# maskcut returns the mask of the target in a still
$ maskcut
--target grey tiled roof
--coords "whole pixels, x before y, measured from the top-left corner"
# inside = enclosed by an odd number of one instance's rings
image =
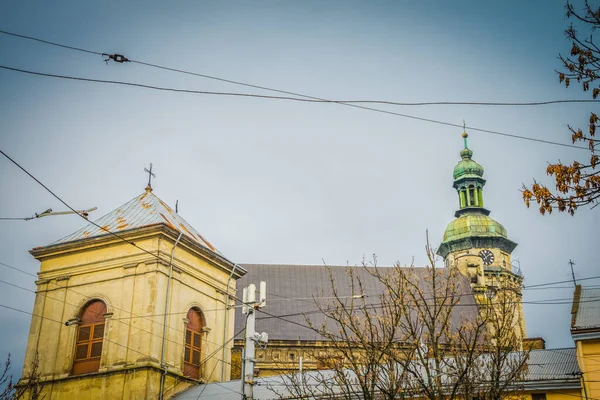
[[[581,288],[579,296],[577,296],[577,289],[576,292],[574,302],[574,322],[572,326],[572,330],[583,329],[589,329],[600,328],[600,288]]]
[[[257,315],[256,332],[267,332],[270,340],[321,340],[320,334],[299,325],[306,325],[306,320],[303,313],[308,313],[309,320],[316,326],[320,326],[326,319],[322,313],[317,312],[317,307],[313,298],[317,299],[326,306],[327,298],[333,296],[329,275],[330,270],[340,297],[358,294],[358,287],[355,293],[351,292],[350,282],[347,272],[347,268],[352,268],[355,273],[361,280],[364,286],[364,293],[369,304],[379,303],[378,295],[384,290],[383,285],[362,267],[356,267],[305,265],[285,265],[241,264],[247,270],[247,274],[237,281],[238,293],[251,282],[258,285],[260,281],[267,281],[267,304],[263,310],[267,313],[284,318],[287,322],[260,312]],[[459,307],[453,318],[455,325],[459,323],[461,316],[468,316],[476,312],[475,307],[468,307],[475,304],[471,294],[461,297],[461,304],[467,307]],[[235,332],[240,331],[244,327],[245,319],[240,308],[236,309]],[[470,292],[469,285],[465,278],[459,293]],[[422,285],[426,268],[415,268],[415,272],[420,275]],[[386,267],[377,267],[385,272]]]
[[[550,349],[532,350],[529,355],[527,373],[524,381],[535,381],[565,379],[574,379],[580,371],[578,366],[576,348],[564,348],[562,349]]]

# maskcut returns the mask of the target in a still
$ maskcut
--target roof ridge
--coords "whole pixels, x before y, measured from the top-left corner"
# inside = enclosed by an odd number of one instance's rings
[[[155,225],[163,224],[183,234],[196,243],[220,255],[222,254],[190,224],[155,194],[150,191],[146,191],[134,197],[121,206],[115,208],[94,221],[90,221],[78,230],[49,244],[50,246],[123,232],[129,230]]]

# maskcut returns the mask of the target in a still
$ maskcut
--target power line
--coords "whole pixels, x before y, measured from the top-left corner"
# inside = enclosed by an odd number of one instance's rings
[[[104,231],[113,236],[123,241],[148,254],[159,261],[163,261],[162,260],[159,255],[153,253],[143,248],[102,226],[93,221],[89,221],[85,216],[81,214],[76,210],[68,204],[28,171],[22,166],[5,153],[4,151],[0,150],[0,154],[4,155],[5,157],[20,169],[41,186],[69,209],[87,222],[93,225],[102,231]],[[214,252],[212,253],[217,257],[219,257],[232,264],[232,262],[228,260],[223,256]],[[201,292],[199,293],[206,294]]]
[[[435,124],[491,134],[518,139],[559,146],[589,151],[589,147],[580,146],[535,138],[519,135],[468,126],[427,118],[385,110],[353,104],[348,102],[318,99],[308,100],[304,99],[253,94],[224,92],[216,92],[169,88],[135,83],[122,81],[105,80],[70,76],[38,72],[0,65],[1,70],[2,69],[34,75],[70,80],[109,84],[122,85],[133,87],[137,87],[155,90],[194,94],[215,95],[236,96],[296,101],[309,102],[332,103],[344,105],[372,111]]]
[[[23,270],[9,265],[4,263],[0,262],[0,266],[1,265],[10,269],[17,271],[35,278],[38,278],[38,276],[30,273]]]
[[[19,289],[25,291],[43,296],[48,299],[56,301],[73,307],[76,309],[80,308],[80,306],[55,297],[50,297],[48,294],[39,292],[38,294],[35,290],[26,288],[16,284],[0,279],[0,283],[2,283]],[[144,329],[140,327],[136,327],[141,331],[151,335],[162,339],[163,336],[150,331]],[[129,326],[126,322],[122,321],[121,318],[110,318],[110,321],[115,321],[124,325]],[[168,326],[174,330],[178,333],[185,333],[185,331],[179,330],[173,327]],[[67,287],[61,287],[57,285],[60,289],[70,290],[78,294],[80,294]],[[179,342],[165,338],[165,340],[175,344],[180,344]],[[209,343],[219,346],[220,344],[206,340],[208,344]],[[161,326],[163,325],[159,322],[148,319],[147,320],[152,322],[157,323]],[[126,310],[120,309],[116,307],[112,306],[112,308],[117,309],[121,311],[127,312]],[[81,294],[82,296],[87,297],[87,296]]]
[[[0,303],[0,307],[7,309],[13,310],[13,311],[21,313],[40,318],[44,320],[47,320],[64,325],[63,321],[59,321],[51,318],[36,314],[26,311],[9,306]],[[152,357],[149,355],[114,341],[104,338],[107,342],[115,344],[128,350],[131,350],[139,354],[148,357]]]
[[[76,47],[70,46],[49,41],[33,37],[9,32],[0,29],[0,33],[16,37],[22,38],[39,42],[50,45],[77,51],[98,55],[102,55],[102,53],[97,52]]]
[[[128,59],[125,61],[164,70],[200,77],[253,88],[307,98],[319,102],[355,104],[359,103],[366,104],[382,104],[402,106],[420,106],[443,105],[463,105],[486,106],[534,106],[571,103],[598,103],[600,100],[590,99],[565,99],[542,101],[520,102],[484,102],[462,101],[439,101],[417,102],[399,102],[380,100],[327,100],[316,97],[268,87],[246,83],[242,82],[189,71],[136,60]],[[11,36],[17,37],[72,50],[98,55],[105,56],[109,54],[71,46],[33,37],[0,30],[0,33]],[[293,98],[286,98],[293,100],[300,100]]]

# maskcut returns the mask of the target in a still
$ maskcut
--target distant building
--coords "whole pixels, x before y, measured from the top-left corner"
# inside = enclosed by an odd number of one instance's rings
[[[600,398],[600,288],[584,288],[578,284],[575,291],[572,309],[571,335],[575,343],[578,363],[580,370],[577,375],[581,378],[583,398],[592,399],[596,399]]]

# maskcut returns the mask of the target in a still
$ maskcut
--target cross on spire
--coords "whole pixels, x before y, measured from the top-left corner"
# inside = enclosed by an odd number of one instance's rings
[[[463,119],[463,132],[462,136],[464,140],[464,146],[466,150],[467,148],[467,142],[468,134],[466,132],[466,123]]]
[[[151,162],[149,168],[144,167],[144,171],[148,173],[148,184],[146,188],[147,191],[152,191],[151,182],[152,177],[156,178],[156,176],[152,171],[153,165]]]

